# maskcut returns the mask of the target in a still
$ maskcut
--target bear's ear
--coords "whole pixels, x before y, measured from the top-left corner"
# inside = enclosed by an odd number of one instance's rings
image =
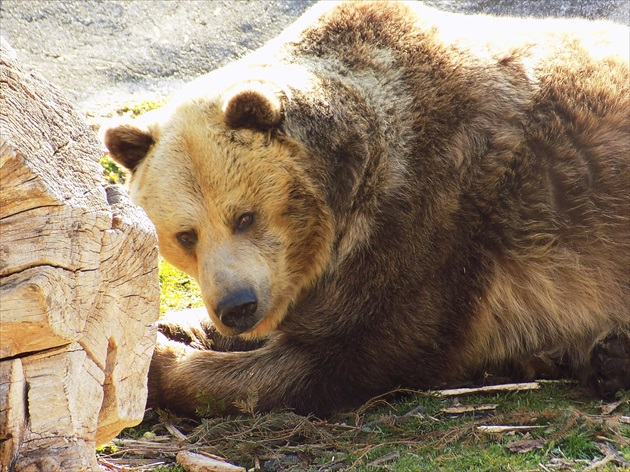
[[[150,132],[129,124],[122,124],[110,128],[105,131],[104,138],[104,143],[108,150],[112,159],[126,168],[133,172],[145,157],[151,147],[154,143],[154,139]]]
[[[283,93],[271,84],[256,82],[248,82],[228,91],[222,108],[226,124],[232,128],[249,128],[265,131],[279,127],[283,118]]]

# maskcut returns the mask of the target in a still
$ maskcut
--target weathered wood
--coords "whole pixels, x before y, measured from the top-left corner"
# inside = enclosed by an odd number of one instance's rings
[[[546,426],[538,425],[480,425],[476,427],[477,430],[488,433],[501,433],[524,432],[533,430],[546,428]]]
[[[3,469],[16,457],[21,443],[23,439],[26,422],[25,399],[27,391],[21,359],[15,359],[0,362],[0,438],[5,440],[0,447],[0,463]]]
[[[10,470],[99,470],[93,447],[112,438],[122,429],[141,422],[146,400],[146,378],[156,336],[154,322],[158,318],[159,296],[156,240],[153,227],[142,210],[132,205],[120,187],[105,187],[101,181],[102,170],[98,162],[104,151],[89,127],[57,89],[33,75],[24,72],[3,50],[0,56],[0,462],[2,472]]]
[[[448,407],[441,409],[440,412],[452,415],[462,415],[468,413],[484,413],[492,411],[497,408],[498,404],[484,404],[480,405],[463,405]]]
[[[464,388],[450,389],[435,391],[435,395],[442,397],[451,397],[468,395],[479,394],[501,393],[506,392],[518,391],[535,390],[540,388],[540,384],[537,382],[529,382],[527,383],[517,383],[494,385],[480,387]]]
[[[187,451],[183,451],[178,453],[176,457],[177,463],[181,465],[187,472],[245,472],[246,469],[226,462],[221,461],[202,455]]]

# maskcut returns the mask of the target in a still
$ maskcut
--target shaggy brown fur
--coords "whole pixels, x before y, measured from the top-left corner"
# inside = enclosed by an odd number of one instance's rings
[[[395,386],[425,388],[459,383],[489,369],[509,370],[538,355],[565,362],[605,393],[630,386],[630,115],[628,28],[602,23],[461,17],[392,1],[337,5],[277,47],[195,81],[181,98],[139,123],[110,128],[104,137],[113,157],[133,171],[129,192],[155,223],[163,256],[198,279],[211,321],[204,328],[188,329],[166,324],[150,371],[150,403],[192,413],[206,397],[227,407],[255,391],[260,409],[283,407],[320,414],[356,405]],[[229,352],[202,348],[219,335],[238,335],[245,341],[223,348],[244,350]]]

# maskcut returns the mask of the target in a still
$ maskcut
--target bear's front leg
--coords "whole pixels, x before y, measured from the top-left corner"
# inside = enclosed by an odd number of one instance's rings
[[[158,330],[169,340],[184,344],[196,349],[220,351],[246,351],[258,348],[265,344],[265,340],[245,340],[235,337],[227,337],[220,334],[210,319],[205,308],[196,308],[175,312],[169,312],[158,322]]]
[[[234,402],[251,398],[257,398],[256,410],[266,411],[278,408],[290,408],[297,412],[322,414],[362,400],[351,394],[352,381],[337,379],[327,366],[323,358],[310,349],[273,339],[261,348],[247,352],[222,352],[194,349],[181,343],[170,341],[160,335],[149,373],[149,397],[148,406],[165,408],[189,415],[198,415],[200,411],[211,411],[218,414],[239,412]]]

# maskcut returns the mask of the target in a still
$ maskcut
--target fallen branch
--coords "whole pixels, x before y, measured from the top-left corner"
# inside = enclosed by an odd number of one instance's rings
[[[368,467],[376,467],[384,463],[397,460],[400,458],[400,453],[397,451],[393,451],[378,458],[365,465]]]
[[[176,455],[177,463],[181,465],[187,472],[245,472],[246,469],[229,463],[213,459],[209,457],[187,451],[182,451]]]
[[[480,394],[504,392],[520,391],[535,390],[540,388],[540,384],[537,382],[530,382],[528,383],[519,383],[496,385],[480,387],[451,389],[435,391],[434,394],[440,397],[450,397],[476,394]]]
[[[603,415],[608,415],[615,411],[622,403],[625,403],[622,401],[617,401],[615,402],[606,404],[601,407],[601,411]]]
[[[369,432],[373,431],[373,427],[379,424],[398,424],[403,423],[413,417],[418,415],[422,416],[421,412],[425,409],[423,405],[418,405],[402,415],[387,415],[380,417],[373,421],[366,423],[361,429],[362,431]]]
[[[169,422],[163,422],[164,426],[171,435],[180,441],[184,442],[184,441],[188,442],[188,437],[181,432],[176,426]]]
[[[109,470],[123,471],[125,468],[101,458],[100,460],[99,458],[99,462],[101,466],[106,468]]]
[[[477,430],[488,433],[497,433],[520,432],[530,431],[532,430],[546,428],[546,426],[532,425],[528,426],[512,425],[480,425],[476,427]]]
[[[613,462],[621,466],[626,467],[630,465],[627,460],[623,457],[610,445],[606,443],[598,443],[597,445],[600,450],[605,456],[604,458],[593,463],[583,470],[588,471],[595,470],[606,466],[609,462]]]
[[[201,451],[197,451],[198,454],[208,457],[208,458],[216,460],[222,462],[227,462],[227,459],[221,456],[213,454],[203,451],[199,450]],[[257,456],[256,455],[256,460],[258,460]]]
[[[149,459],[138,460],[140,459],[110,460],[105,460],[102,458],[98,458],[98,462],[102,470],[128,472],[152,470],[152,469],[161,466],[166,465],[167,461],[157,461]]]
[[[460,414],[482,412],[486,412],[495,410],[498,406],[498,404],[484,404],[480,405],[462,405],[444,408],[439,411],[448,414]]]
[[[510,452],[520,454],[529,452],[535,449],[542,449],[544,445],[543,441],[539,439],[529,439],[525,439],[513,442],[505,447],[510,451]]]

